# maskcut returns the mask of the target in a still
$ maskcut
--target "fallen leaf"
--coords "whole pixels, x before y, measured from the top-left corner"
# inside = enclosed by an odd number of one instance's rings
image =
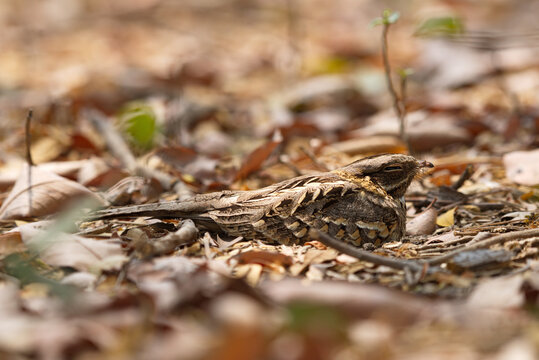
[[[439,226],[446,227],[455,225],[454,224],[454,217],[456,209],[456,207],[455,207],[451,209],[442,214],[437,217],[436,224]]]
[[[305,254],[303,261],[300,263],[296,263],[291,266],[289,270],[292,275],[296,276],[303,272],[306,268],[312,264],[320,264],[326,261],[330,261],[336,259],[339,254],[335,249],[330,249],[322,250],[311,248]]]
[[[71,267],[81,271],[89,271],[98,273],[103,270],[119,270],[123,264],[127,261],[127,257],[123,253],[122,246],[115,241],[105,240],[97,240],[86,238],[71,234],[61,233],[53,239],[47,239],[46,237],[36,236],[24,241],[29,248],[37,249],[40,257],[46,264],[53,266]]]
[[[38,167],[31,167],[30,172],[27,164],[22,170],[19,178],[0,209],[0,219],[12,219],[45,216],[57,212],[73,199],[83,197],[88,197],[100,205],[105,205],[106,202],[100,197],[82,185],[78,183],[59,176],[55,174],[42,170]],[[28,177],[31,170],[31,178]]]
[[[247,178],[250,174],[256,171],[261,167],[263,163],[275,150],[282,142],[283,138],[280,132],[276,131],[273,136],[272,140],[262,145],[253,151],[247,158],[244,162],[241,167],[236,174],[235,179],[238,180]]]
[[[437,210],[433,207],[428,208],[428,209],[416,216],[411,220],[407,222],[406,227],[406,233],[410,235],[428,235],[432,234],[436,230],[437,216]]]
[[[26,247],[22,241],[20,232],[7,232],[3,234],[0,234],[0,257],[11,254],[11,253],[20,252],[26,250]]]
[[[108,189],[104,195],[105,199],[113,205],[118,206],[130,204],[139,204],[148,202],[153,199],[158,197],[162,192],[163,190],[159,182],[155,180],[137,176],[131,176],[122,179],[109,189]]]
[[[531,151],[517,151],[505,154],[503,158],[507,178],[512,181],[521,185],[534,186],[539,185],[539,149]]]
[[[265,251],[258,251],[253,250],[249,251],[246,251],[239,254],[234,257],[238,262],[240,264],[259,264],[266,267],[283,266],[289,266],[293,264],[293,258],[289,256],[280,253]]]
[[[79,160],[75,161],[67,161],[43,163],[39,165],[39,169],[47,172],[51,172],[64,177],[73,178],[78,172],[87,162],[89,160]],[[22,163],[21,165],[9,166],[7,169],[3,167],[0,172],[0,190],[4,189],[12,185],[20,178],[21,170],[22,168],[26,168],[26,163]]]
[[[474,308],[497,308],[504,309],[521,307],[525,302],[524,294],[521,290],[524,280],[523,276],[517,275],[517,276],[493,278],[485,280],[478,284],[470,296],[467,301],[467,305]]]
[[[38,164],[51,161],[56,159],[66,150],[67,146],[66,142],[56,138],[49,136],[46,137],[43,137],[33,143],[31,147],[31,152],[33,155],[33,159],[37,165]]]

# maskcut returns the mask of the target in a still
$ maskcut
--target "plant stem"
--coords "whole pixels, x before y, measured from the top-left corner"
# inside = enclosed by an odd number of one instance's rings
[[[399,134],[401,139],[407,147],[410,153],[412,152],[406,132],[405,127],[405,119],[406,113],[405,102],[406,76],[401,77],[401,97],[399,97],[391,79],[391,67],[389,62],[388,47],[388,42],[387,40],[390,24],[384,24],[382,34],[382,55],[388,90],[393,100],[393,108],[399,120],[400,128]]]

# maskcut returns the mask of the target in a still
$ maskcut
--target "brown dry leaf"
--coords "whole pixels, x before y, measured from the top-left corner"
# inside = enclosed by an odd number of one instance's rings
[[[75,176],[84,165],[87,164],[87,160],[78,160],[74,161],[51,162],[40,164],[39,168],[43,171],[54,173],[58,175],[71,178]],[[4,168],[3,167],[0,173],[0,190],[4,189],[12,185],[20,178],[21,168],[25,167],[27,163],[23,163],[19,166]]]
[[[276,266],[289,266],[293,264],[293,258],[287,255],[279,253],[266,251],[250,250],[251,251],[246,251],[239,254],[234,257],[238,262],[238,264],[259,264],[266,267],[272,268]]]
[[[436,220],[436,224],[439,226],[446,227],[455,225],[454,224],[454,217],[456,209],[456,207],[453,208],[438,216]]]
[[[62,266],[71,267],[81,271],[86,271],[99,272],[103,270],[119,270],[128,259],[123,253],[122,246],[115,241],[105,240],[95,240],[71,234],[61,233],[53,239],[34,238],[24,241],[28,246],[37,248],[41,259],[46,263],[52,266]]]
[[[104,195],[105,199],[113,205],[117,206],[131,204],[139,204],[148,202],[161,194],[163,190],[159,182],[154,179],[150,179],[137,176],[131,176],[122,179],[109,189],[108,189]]]
[[[235,179],[239,180],[247,178],[250,174],[256,171],[261,167],[263,163],[275,150],[282,142],[283,138],[280,132],[276,131],[273,136],[271,140],[254,150],[247,158],[244,162],[241,167],[236,174]]]
[[[521,290],[525,278],[521,275],[516,276],[493,278],[487,279],[481,282],[474,290],[467,301],[467,305],[474,308],[490,308],[509,309],[519,308],[524,304],[525,300],[524,294]]]
[[[506,175],[509,180],[522,185],[533,186],[539,185],[539,149],[531,151],[517,151],[505,154],[503,158],[503,162],[506,170]]]
[[[296,263],[290,266],[290,271],[291,275],[296,276],[303,272],[306,268],[312,264],[318,264],[322,263],[326,261],[335,260],[339,254],[337,250],[333,249],[329,249],[323,250],[311,248],[312,249],[308,249],[304,256],[303,263]]]
[[[95,178],[104,173],[108,171],[111,167],[101,158],[94,157],[87,160],[87,161],[81,168],[77,175],[77,181],[82,184],[87,184]]]
[[[49,136],[43,137],[33,143],[31,147],[31,151],[34,162],[38,164],[51,161],[57,159],[67,148],[66,142],[54,137]]]
[[[28,177],[29,173],[27,164],[22,170],[19,178],[5,201],[0,209],[0,219],[12,219],[45,216],[56,212],[66,205],[69,201],[83,196],[91,199],[100,205],[105,205],[105,201],[97,195],[78,183],[59,176],[55,174],[42,170],[38,167],[31,167],[31,185]]]
[[[15,231],[16,232],[7,232],[3,234],[0,234],[0,257],[14,253],[24,251],[27,249],[25,245],[22,241],[21,234]]]
[[[429,235],[433,233],[436,229],[437,212],[434,207],[431,207],[426,210],[415,217],[411,220],[407,222],[406,229],[406,233],[410,235]]]

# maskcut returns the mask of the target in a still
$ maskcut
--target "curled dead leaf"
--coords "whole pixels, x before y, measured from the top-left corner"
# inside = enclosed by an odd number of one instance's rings
[[[22,170],[19,178],[0,209],[0,219],[12,219],[45,216],[57,212],[72,200],[76,198],[87,197],[94,201],[98,205],[105,205],[106,203],[102,198],[85,187],[78,183],[49,172],[42,170],[38,167],[33,167],[29,168],[26,164]]]
[[[434,207],[431,207],[426,210],[412,219],[413,220],[408,221],[406,227],[406,233],[410,235],[429,235],[433,233],[436,229],[437,212]]]

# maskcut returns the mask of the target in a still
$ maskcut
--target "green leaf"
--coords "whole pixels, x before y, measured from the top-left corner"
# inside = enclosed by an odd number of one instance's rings
[[[134,102],[126,105],[119,115],[120,122],[124,131],[137,146],[146,149],[152,147],[156,131],[156,116],[153,110],[149,105],[139,102]]]
[[[369,26],[371,28],[376,26],[383,25],[389,25],[394,23],[398,20],[400,16],[400,12],[393,12],[389,9],[385,9],[382,14],[382,17],[379,17],[372,20]]]
[[[466,31],[465,30],[464,25],[461,19],[457,17],[444,17],[430,18],[424,21],[418,28],[414,34],[416,36],[423,36],[427,37],[440,36],[448,36],[462,34]]]
[[[402,69],[398,69],[397,72],[399,76],[403,79],[405,79],[412,75],[413,75],[414,71],[412,68],[406,68]]]
[[[399,18],[400,17],[400,13],[398,12],[392,12],[394,13],[390,13],[387,17],[387,22],[388,24],[392,24],[396,22]]]
[[[371,28],[381,25],[385,24],[383,18],[379,17],[377,17],[370,22],[369,27]]]

